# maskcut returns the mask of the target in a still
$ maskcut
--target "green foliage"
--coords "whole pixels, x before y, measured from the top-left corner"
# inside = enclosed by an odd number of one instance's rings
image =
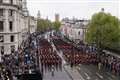
[[[118,45],[120,41],[120,24],[118,19],[114,16],[113,16],[110,14],[102,12],[101,12],[94,14],[92,17],[92,18],[87,26],[88,26],[87,29],[86,35],[85,39],[86,37],[86,42],[90,44],[95,43],[96,43],[97,47],[101,48],[105,48],[107,47],[112,49],[118,47]]]
[[[42,31],[48,28],[49,27],[53,26],[52,25],[51,21],[43,19],[39,19],[37,22],[37,29],[38,31]]]
[[[59,30],[59,29],[61,25],[61,23],[57,21],[56,21],[52,23],[52,28],[56,30],[56,31]]]

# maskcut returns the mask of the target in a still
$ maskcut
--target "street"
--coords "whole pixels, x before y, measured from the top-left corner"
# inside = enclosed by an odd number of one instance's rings
[[[48,79],[55,80],[59,80],[60,75],[61,76],[63,76],[61,79],[62,80],[119,80],[119,76],[117,76],[113,74],[104,68],[104,67],[100,70],[99,71],[97,65],[89,64],[80,64],[71,68],[69,64],[68,66],[67,63],[64,59],[63,57],[63,53],[62,50],[58,51],[53,43],[54,42],[50,42],[52,43],[53,50],[56,50],[57,51],[57,55],[59,55],[61,57],[63,66],[61,67],[63,67],[63,71],[61,72],[56,73],[58,72],[56,72],[54,77],[51,76],[50,78],[51,73],[50,75],[50,73],[45,73],[45,78],[42,79],[46,80],[50,80]],[[69,77],[70,78],[64,78],[64,77],[63,74]],[[58,75],[59,77],[57,77]],[[48,76],[49,75],[49,78]]]

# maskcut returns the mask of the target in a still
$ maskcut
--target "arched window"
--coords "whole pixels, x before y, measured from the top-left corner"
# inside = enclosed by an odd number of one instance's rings
[[[10,0],[10,4],[13,4],[13,0]]]
[[[4,29],[4,22],[2,21],[0,21],[0,31],[1,33]]]
[[[79,30],[78,35],[80,35],[80,31]]]
[[[11,32],[13,29],[13,22],[11,20],[9,23],[9,28]]]
[[[14,42],[14,36],[12,36],[14,35],[10,36],[11,42]]]
[[[14,53],[15,49],[15,45],[11,45],[11,53]]]
[[[4,46],[1,46],[1,53],[3,56],[4,52]]]
[[[2,35],[0,35],[0,42],[4,42],[4,36]]]
[[[3,16],[3,9],[0,9],[0,16]]]
[[[0,0],[0,3],[3,3],[3,0]]]

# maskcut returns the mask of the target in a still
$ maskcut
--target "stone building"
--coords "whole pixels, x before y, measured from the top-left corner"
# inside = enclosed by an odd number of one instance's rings
[[[32,17],[34,16],[29,16],[30,24],[30,28],[29,26],[30,30],[30,33],[32,33],[36,31],[37,29],[37,18]]]
[[[30,28],[29,29],[31,18],[30,19],[29,14],[27,8],[27,4],[26,0],[0,0],[0,57],[2,53],[3,54],[8,54],[12,53],[16,50],[17,50],[19,45],[21,44],[22,40],[26,38],[26,34],[27,35]]]
[[[82,20],[78,19],[72,19],[64,18],[62,21],[62,23],[60,29],[61,33],[68,38],[73,41],[77,43],[81,42],[79,41],[84,41],[85,40],[85,36],[86,26],[88,24],[88,20],[80,19]]]

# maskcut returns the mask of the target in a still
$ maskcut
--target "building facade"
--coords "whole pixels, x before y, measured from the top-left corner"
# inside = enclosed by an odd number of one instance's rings
[[[62,20],[62,23],[60,29],[61,33],[68,38],[73,41],[77,43],[81,42],[79,41],[84,41],[85,40],[85,36],[86,26],[88,24],[88,20],[84,20],[72,19],[70,19],[66,18]]]
[[[0,57],[3,54],[8,54],[12,53],[16,50],[17,50],[19,45],[20,45],[22,41],[26,36],[25,36],[27,33],[29,29],[29,27],[28,29],[30,21],[29,18],[30,20],[28,13],[29,15],[26,5],[26,0],[0,0]]]
[[[34,16],[29,16],[30,24],[30,28],[29,26],[30,29],[30,33],[34,33],[37,29],[37,18],[32,17]]]

